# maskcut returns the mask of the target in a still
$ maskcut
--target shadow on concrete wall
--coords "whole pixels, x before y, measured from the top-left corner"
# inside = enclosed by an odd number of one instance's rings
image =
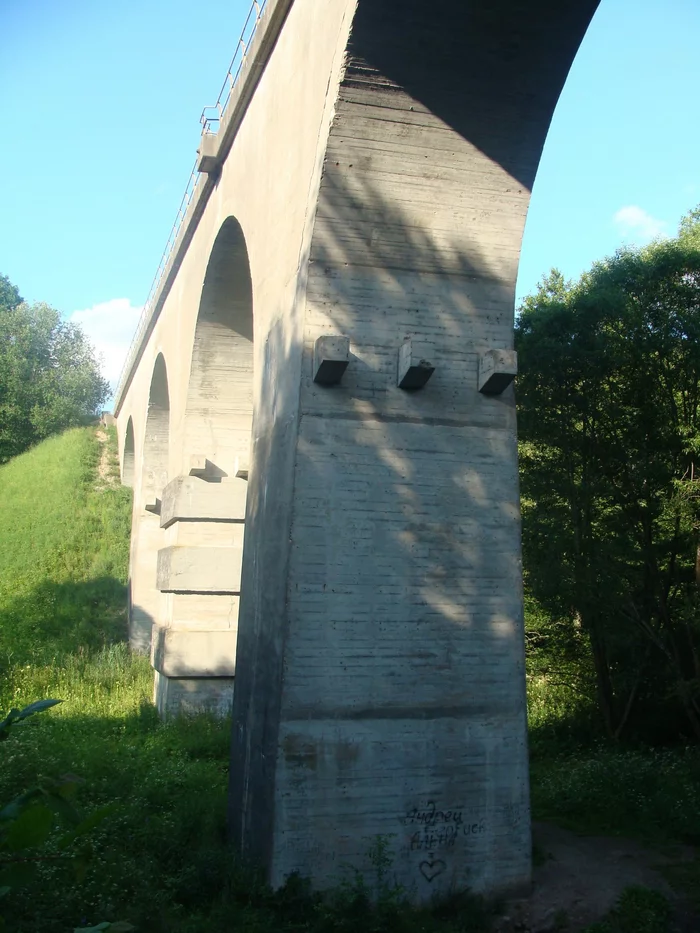
[[[547,128],[577,50],[600,0],[536,0],[526,3],[516,0],[491,0],[487,3],[466,3],[462,0],[443,0],[437,6],[424,0],[386,0],[361,2],[354,22],[351,51],[359,46],[361,58],[385,81],[393,82],[501,167],[528,189],[533,184]]]
[[[232,823],[234,838],[269,865],[282,693],[286,718],[303,721],[383,718],[415,722],[430,719],[525,715],[514,402],[511,388],[503,397],[486,399],[476,390],[477,352],[493,346],[493,332],[511,334],[517,264],[527,201],[556,101],[598,0],[571,3],[500,0],[488,5],[447,0],[437,8],[420,0],[360,1],[351,34],[349,60],[329,144],[311,250],[308,289],[301,283],[309,328],[306,348],[288,344],[281,328],[271,328],[266,355],[276,370],[302,371],[300,424],[290,425],[282,395],[295,382],[264,386],[269,423],[253,426],[256,443],[249,493],[248,517],[268,538],[244,564],[246,596],[239,637],[232,759]],[[353,357],[340,386],[324,389],[312,385],[310,343],[330,323],[334,333],[349,336]],[[436,371],[425,391],[397,399],[396,356],[402,340],[416,333],[431,342]],[[520,773],[514,785],[503,779],[494,790],[494,805],[512,813],[527,808],[527,777]],[[424,163],[400,171],[390,164],[403,131],[414,140],[423,132]],[[286,590],[287,579],[317,594],[317,611],[310,596],[296,617],[297,594]],[[495,746],[489,749],[491,774],[508,760],[511,750]],[[446,132],[443,148],[431,144],[438,124],[455,131],[467,147]],[[298,485],[293,494],[276,483],[279,476],[291,476],[294,455]],[[467,432],[478,432],[482,461],[463,442]],[[306,533],[286,546],[286,529],[302,523]],[[361,757],[345,771],[360,784]],[[431,219],[430,184],[442,199]],[[486,156],[468,169],[470,147]],[[363,151],[365,137],[385,161]],[[485,762],[488,750],[472,745],[470,751]],[[444,198],[453,189],[453,217]],[[393,830],[389,822],[375,827],[377,834]],[[281,541],[269,540],[277,526]]]
[[[492,452],[514,464],[500,501],[497,477],[490,489],[474,463],[461,469],[457,461],[442,475],[460,417],[449,414],[460,385],[442,378],[447,367],[465,351],[459,341],[469,317],[477,347],[479,321],[463,295],[466,288],[489,273],[488,260],[475,248],[467,254],[456,243],[436,245],[433,235],[409,223],[397,203],[388,200],[378,185],[362,181],[362,214],[339,216],[338,235],[314,244],[313,265],[323,269],[324,307],[336,333],[349,335],[354,353],[340,387],[313,387],[310,356],[304,357],[303,385],[314,394],[313,413],[301,407],[301,439],[296,451],[296,476],[304,475],[304,489],[296,488],[294,507],[265,475],[275,476],[293,441],[289,423],[278,418],[269,433],[257,430],[249,497],[250,523],[275,523],[281,534],[256,557],[256,578],[243,581],[263,608],[252,625],[240,631],[234,707],[231,822],[234,837],[255,858],[269,864],[273,803],[273,778],[277,755],[283,678],[287,716],[296,718],[425,720],[490,714],[497,717],[523,708],[523,638],[518,610],[505,613],[503,594],[496,591],[505,578],[513,582],[509,602],[520,607],[519,551],[511,546],[520,515],[513,508],[516,490],[512,397],[489,399],[488,406],[502,410],[503,441],[494,436]],[[358,302],[358,265],[352,241],[367,240],[366,214],[375,213],[387,238],[373,239],[370,254],[382,272],[371,285],[390,297],[398,318],[388,332],[381,314],[365,328],[358,348],[346,308]],[[424,392],[401,398],[403,414],[395,409],[397,350],[405,335],[431,330],[431,318],[444,336],[436,344],[436,373]],[[321,573],[315,582],[324,607],[313,619],[288,612],[287,559],[295,569],[288,579],[310,583],[303,566],[312,562]],[[289,554],[283,530],[305,510],[318,523],[318,540],[312,549],[292,540]],[[339,446],[330,426],[341,407],[347,419],[374,426],[373,441],[350,431]],[[279,328],[269,334],[269,354],[294,370],[302,348],[287,346]],[[415,294],[413,269],[443,281],[439,301],[431,304]],[[499,694],[485,698],[478,685],[504,663],[513,673]],[[476,392],[476,348],[461,387],[469,393],[476,409],[488,403]],[[336,177],[333,202],[348,205],[357,195],[357,181],[349,193]],[[425,423],[425,444],[407,443],[405,426]],[[304,421],[323,424],[309,448],[304,436]],[[491,269],[493,288],[512,293],[512,286]],[[301,624],[304,650],[313,645],[307,665],[297,652]],[[250,787],[247,813],[236,810],[246,784]],[[393,266],[396,235],[402,237],[401,266]],[[324,567],[325,558],[345,552],[348,559]],[[337,466],[344,457],[351,464],[359,451],[356,472]],[[493,417],[483,417],[482,427],[496,435]],[[375,508],[373,489],[380,489],[381,511]],[[346,772],[357,779],[361,759]],[[377,579],[377,567],[387,566],[386,580]],[[354,594],[361,594],[362,613],[356,612]],[[513,801],[504,797],[494,803],[506,809]],[[238,725],[246,720],[246,748]],[[275,411],[276,401],[268,397],[265,409]],[[377,825],[376,832],[394,831],[394,827]],[[471,425],[479,428],[479,417],[472,412]],[[328,477],[341,476],[335,487]]]

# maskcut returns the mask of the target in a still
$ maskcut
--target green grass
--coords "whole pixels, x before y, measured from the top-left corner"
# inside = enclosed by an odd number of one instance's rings
[[[125,591],[130,515],[130,490],[119,487],[95,491],[94,480],[100,448],[92,429],[76,429],[48,440],[0,468],[0,632],[3,636],[0,651],[0,669],[7,671],[21,664],[53,664],[54,657],[64,652],[92,649],[125,638]],[[3,685],[0,702],[7,703],[6,689]]]
[[[616,905],[603,920],[587,928],[586,933],[667,933],[671,929],[672,915],[670,904],[661,893],[637,886],[629,886],[621,895]]]
[[[550,685],[542,675],[528,680],[531,796],[533,818],[553,823],[584,835],[622,836],[634,839],[659,852],[659,869],[678,893],[700,910],[700,747],[694,744],[658,748],[618,743],[601,739],[589,701],[560,680]],[[614,933],[647,928],[625,920],[644,899],[631,893],[611,916],[592,929],[591,933]],[[660,914],[650,921],[649,931],[667,930]]]

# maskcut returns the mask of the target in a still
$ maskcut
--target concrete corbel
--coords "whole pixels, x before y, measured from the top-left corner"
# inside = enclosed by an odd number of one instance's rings
[[[497,395],[502,393],[514,379],[517,374],[517,353],[513,350],[493,349],[480,353],[478,367],[478,389],[481,393],[489,395]]]
[[[341,380],[349,361],[349,337],[334,335],[332,336],[322,336],[317,339],[314,346],[313,377],[314,382],[323,385],[331,385],[338,384]]]
[[[218,155],[219,141],[217,134],[206,132],[202,134],[199,147],[197,151],[197,170],[202,173],[211,174],[215,172],[219,166],[219,159]]]
[[[408,337],[399,349],[398,358],[397,386],[405,390],[413,390],[423,388],[433,374],[435,367],[430,361],[426,359],[421,347]]]

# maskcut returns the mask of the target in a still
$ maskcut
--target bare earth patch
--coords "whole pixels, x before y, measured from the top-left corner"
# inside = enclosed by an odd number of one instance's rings
[[[107,444],[108,436],[106,432],[102,427],[98,427],[95,433],[95,435],[101,446],[100,460],[98,466],[98,480],[96,484],[96,489],[115,488],[118,484],[118,480],[114,473],[112,466],[109,445]]]
[[[541,863],[533,870],[533,890],[530,897],[509,903],[495,928],[501,933],[544,933],[548,931],[564,931],[574,933],[601,919],[612,908],[624,889],[630,886],[641,886],[657,890],[666,896],[674,907],[679,930],[688,933],[700,930],[700,922],[682,896],[673,890],[661,873],[665,866],[691,861],[697,854],[691,847],[680,847],[672,853],[661,853],[648,849],[628,839],[596,836],[579,836],[574,833],[546,823],[533,823],[533,841]]]

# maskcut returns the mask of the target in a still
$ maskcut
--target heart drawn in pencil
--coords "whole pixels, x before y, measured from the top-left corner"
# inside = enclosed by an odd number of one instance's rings
[[[437,877],[445,871],[446,867],[445,862],[440,859],[420,862],[419,869],[424,878],[430,883]]]

